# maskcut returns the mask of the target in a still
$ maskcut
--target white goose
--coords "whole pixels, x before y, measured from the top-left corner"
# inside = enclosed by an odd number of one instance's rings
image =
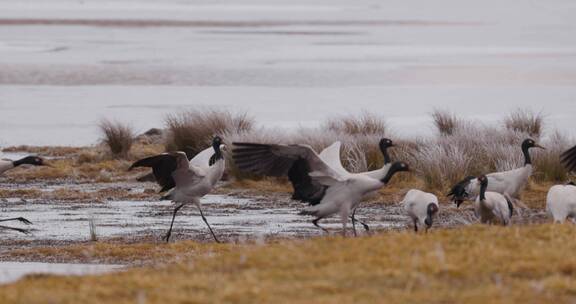
[[[547,196],[546,205],[546,209],[549,215],[553,218],[554,222],[559,223],[563,223],[567,219],[571,218],[573,221],[576,220],[576,187],[573,182],[565,185],[556,185],[550,188]]]
[[[161,192],[172,190],[169,194],[162,198],[169,199],[178,204],[173,213],[171,224],[165,238],[168,243],[175,219],[177,213],[185,204],[190,203],[194,204],[198,209],[203,220],[208,227],[215,241],[219,242],[202,211],[201,206],[200,198],[211,192],[222,177],[225,169],[225,161],[222,152],[224,146],[220,137],[215,137],[212,142],[212,147],[205,150],[200,153],[189,162],[185,153],[180,151],[176,152],[165,153],[140,160],[134,163],[130,168],[141,167],[152,167],[154,175],[157,181],[162,187]]]
[[[424,226],[427,231],[433,225],[433,219],[439,210],[438,198],[433,194],[414,189],[410,189],[407,193],[401,203],[404,207],[407,214],[413,222],[415,232],[418,232],[418,226]]]
[[[321,196],[317,197],[319,203],[305,209],[301,214],[315,216],[314,225],[320,228],[318,221],[334,214],[340,214],[344,236],[346,232],[347,220],[351,213],[357,206],[365,195],[377,190],[386,185],[395,173],[409,170],[408,165],[402,162],[397,162],[391,165],[386,175],[378,179],[360,174],[352,174],[343,169],[334,169],[323,160],[309,145],[262,144],[254,143],[234,143],[233,155],[235,162],[239,169],[254,173],[272,176],[284,176],[293,171],[295,166],[299,166],[302,173],[306,171],[306,176],[323,187]]]
[[[489,179],[484,174],[478,178],[480,185],[480,192],[478,197],[477,197],[474,205],[476,214],[480,219],[481,223],[489,223],[494,224],[499,222],[503,225],[509,225],[513,211],[513,206],[511,200],[507,194],[503,195],[496,192],[487,192],[489,185]]]
[[[525,139],[521,146],[525,161],[523,167],[507,171],[491,173],[486,175],[489,181],[488,191],[507,195],[515,199],[519,199],[519,194],[526,184],[533,171],[533,168],[529,151],[530,148],[544,148],[531,139]],[[480,184],[478,179],[472,176],[470,176],[453,186],[448,196],[452,196],[453,201],[459,206],[466,199],[473,199],[479,194]]]
[[[11,169],[18,167],[22,165],[45,166],[49,166],[49,165],[45,163],[43,159],[37,156],[28,156],[21,159],[14,161],[8,159],[4,159],[0,160],[0,175]]]

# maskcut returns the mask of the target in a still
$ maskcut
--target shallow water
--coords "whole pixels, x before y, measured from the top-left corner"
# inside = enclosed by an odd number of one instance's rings
[[[90,239],[90,220],[95,223],[97,237],[102,239],[114,237],[133,238],[149,235],[162,236],[169,226],[174,204],[164,201],[111,201],[100,203],[32,201],[24,201],[14,198],[0,203],[2,218],[25,217],[34,224],[29,226],[14,222],[5,224],[23,228],[30,228],[32,233],[28,235],[10,231],[3,231],[2,238],[6,240],[42,240],[81,241]],[[217,234],[250,237],[319,235],[323,232],[311,224],[311,217],[297,215],[304,205],[287,202],[278,204],[269,200],[238,198],[220,195],[209,195],[203,198],[203,211],[207,219]],[[366,207],[359,209],[358,218],[363,220],[369,215],[371,219],[369,223],[372,229],[399,227],[406,223],[398,207],[390,207],[386,209],[379,207]],[[207,235],[208,231],[195,206],[189,205],[184,207],[176,218],[174,232],[184,238],[195,238],[199,235]],[[326,219],[324,226],[338,231],[341,226],[337,218]]]
[[[61,275],[95,275],[119,270],[124,266],[120,265],[87,264],[71,264],[49,263],[27,262],[0,262],[0,284],[7,284],[16,281],[25,276],[38,274]]]
[[[494,123],[506,112],[517,107],[528,107],[548,115],[549,126],[576,134],[576,39],[576,4],[567,0],[534,1],[490,0],[477,2],[450,0],[426,1],[371,0],[347,1],[222,1],[217,4],[175,1],[83,1],[55,0],[22,2],[6,0],[0,5],[0,145],[84,145],[94,143],[98,138],[96,123],[104,117],[130,122],[139,132],[162,125],[165,115],[179,110],[210,106],[251,112],[261,125],[286,128],[314,126],[327,117],[366,110],[384,115],[398,134],[427,135],[431,133],[429,113],[433,108],[447,108],[464,117]],[[63,24],[61,19],[92,20],[90,24]],[[133,20],[141,20],[146,26],[135,25]],[[33,25],[28,19],[45,20]],[[9,19],[18,21],[11,25],[5,23]]]

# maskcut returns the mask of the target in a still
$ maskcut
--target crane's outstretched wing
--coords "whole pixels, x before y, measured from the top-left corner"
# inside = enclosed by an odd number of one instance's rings
[[[340,180],[340,175],[322,160],[314,150],[309,145],[294,145],[272,144],[240,143],[234,143],[233,158],[240,169],[260,174],[272,176],[285,176],[288,172],[293,163],[297,160],[302,159],[306,161],[310,167],[310,171],[319,171],[334,177]]]
[[[162,154],[146,158],[139,160],[132,164],[129,170],[138,167],[147,167],[152,168],[154,177],[155,177],[156,181],[162,188],[159,192],[164,192],[175,187],[175,182],[172,176],[172,172],[176,171],[177,163],[175,157],[167,153]]]
[[[318,204],[324,195],[326,187],[317,182],[308,174],[313,171],[321,172],[338,180],[342,178],[340,174],[327,165],[310,146],[302,145],[265,144],[249,143],[234,143],[233,151],[233,159],[240,170],[263,175],[280,177],[287,176],[290,180],[294,189],[293,199],[299,200],[313,204]]]
[[[211,147],[210,147],[200,152],[196,155],[190,160],[190,164],[197,167],[201,168],[205,170],[209,167],[210,159],[215,153],[213,148]]]
[[[561,161],[568,170],[572,171],[576,171],[576,146],[575,146],[562,153],[560,157]]]
[[[202,169],[189,164],[188,160],[184,152],[174,152],[170,153],[165,153],[136,161],[129,169],[130,170],[137,167],[148,167],[152,168],[156,181],[163,188],[158,192],[164,192],[173,188],[178,184],[189,183],[205,175]]]
[[[331,145],[322,150],[319,155],[320,159],[324,161],[328,165],[335,171],[339,174],[343,176],[350,174],[343,166],[341,160],[340,154],[341,148],[341,141],[336,141]]]

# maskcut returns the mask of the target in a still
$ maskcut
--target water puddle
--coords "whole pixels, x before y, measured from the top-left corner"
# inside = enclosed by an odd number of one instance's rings
[[[110,201],[101,203],[61,202],[39,201],[41,200],[22,201],[15,199],[8,199],[0,203],[1,218],[24,217],[34,223],[28,226],[16,222],[4,223],[15,227],[30,228],[32,233],[27,235],[5,230],[1,232],[4,239],[41,240],[67,240],[76,241],[89,240],[91,236],[90,222],[94,222],[95,234],[99,239],[114,237],[133,237],[151,235],[163,235],[169,225],[174,205],[167,201]],[[210,195],[203,198],[203,211],[207,219],[217,234],[227,235],[266,236],[304,236],[321,234],[320,230],[311,224],[311,217],[297,215],[304,206],[293,202],[277,203],[272,200],[240,198],[222,195]],[[360,208],[358,214],[359,219],[364,219],[371,214],[370,225],[374,229],[395,227],[404,224],[404,218],[398,215],[398,207],[367,207]],[[174,225],[174,233],[190,235],[207,234],[206,226],[199,215],[198,209],[193,205],[187,205],[179,212]],[[339,218],[323,219],[323,226],[336,229],[340,227]],[[374,219],[377,214],[387,214],[382,218]]]
[[[122,265],[89,264],[70,264],[48,263],[26,262],[0,262],[0,284],[5,284],[14,282],[28,275],[38,274],[61,275],[73,275],[77,276],[84,275],[92,275],[101,274],[118,270],[122,268]]]

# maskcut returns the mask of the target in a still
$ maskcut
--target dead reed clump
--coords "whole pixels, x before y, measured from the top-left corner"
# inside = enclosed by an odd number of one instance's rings
[[[569,148],[571,147],[571,142],[567,136],[559,132],[555,132],[540,144],[547,148],[544,150],[537,149],[534,154],[534,175],[533,177],[535,181],[542,182],[548,181],[549,182],[566,182],[569,178],[569,172],[560,161],[560,155]]]
[[[364,112],[358,115],[351,115],[334,117],[325,121],[321,129],[335,132],[340,134],[357,135],[381,135],[386,134],[388,128],[384,119],[377,115],[368,112]]]
[[[109,149],[113,157],[118,158],[127,158],[130,150],[134,142],[135,136],[134,132],[130,126],[116,121],[112,121],[104,119],[99,123],[99,127],[101,132],[103,136],[103,142]]]
[[[416,140],[416,144],[406,151],[406,157],[419,176],[424,180],[427,190],[434,191],[445,191],[452,185],[466,176],[484,174],[496,171],[508,170],[522,166],[522,153],[520,147],[522,141],[530,135],[505,128],[498,128],[487,126],[477,123],[461,123],[449,134],[443,134],[433,138]]]
[[[529,109],[523,109],[519,108],[509,114],[504,120],[504,124],[507,129],[517,132],[525,133],[532,137],[536,138],[540,138],[543,132],[544,120],[544,115],[540,112],[537,113]]]
[[[443,110],[435,109],[431,114],[434,124],[438,131],[440,135],[447,136],[453,135],[455,129],[459,127],[462,122],[455,114],[448,111]]]
[[[226,139],[227,135],[248,132],[253,128],[254,120],[245,113],[236,114],[223,110],[218,110],[204,109],[172,114],[168,115],[165,120],[167,133],[165,140],[165,147],[167,151],[184,151],[190,158],[205,149],[210,143],[214,135],[219,135]]]

